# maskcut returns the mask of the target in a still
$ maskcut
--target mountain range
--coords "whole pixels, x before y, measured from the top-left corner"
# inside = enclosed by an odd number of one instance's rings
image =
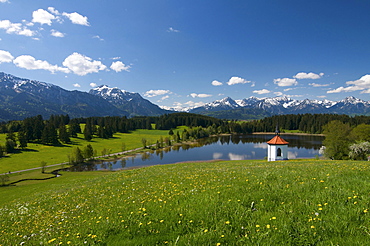
[[[110,88],[105,85],[92,89],[89,93],[75,90],[69,91],[55,85],[39,81],[20,78],[12,75],[0,72],[0,121],[18,120],[37,115],[41,115],[45,118],[49,118],[52,115],[68,114],[71,118],[97,116],[125,116],[130,117],[138,115],[148,116],[149,115],[161,115],[169,111],[160,108],[160,107],[141,97],[140,94],[123,91],[117,88]]]
[[[103,116],[125,116],[129,117],[138,116],[156,116],[177,111],[183,111],[211,116],[224,119],[258,119],[277,114],[290,114],[319,113],[358,115],[370,115],[370,101],[365,101],[352,97],[348,97],[341,101],[319,100],[296,100],[286,97],[262,98],[252,97],[240,100],[234,100],[229,97],[206,104],[200,107],[194,108],[170,110],[158,106],[145,99],[138,93],[133,93],[117,88],[113,88],[103,85],[92,89],[88,92],[76,91],[78,90],[69,91],[53,84],[27,79],[20,78],[6,73],[0,72],[0,121],[18,120],[37,115],[41,115],[45,118],[49,118],[52,114],[56,115],[67,114],[72,118],[80,117]]]
[[[233,100],[232,98],[228,97],[208,103],[203,106],[191,109],[188,111],[191,113],[205,114],[211,116],[216,116],[221,119],[224,113],[225,118],[242,119],[239,117],[235,117],[241,112],[247,113],[250,112],[260,112],[266,116],[280,114],[306,114],[304,113],[320,114],[324,113],[333,114],[362,115],[370,115],[370,101],[365,101],[351,96],[339,101],[321,100],[311,100],[307,99],[301,100],[297,100],[286,97],[262,98],[252,97],[240,100]],[[234,117],[232,117],[234,111]],[[256,111],[257,109],[261,111]]]

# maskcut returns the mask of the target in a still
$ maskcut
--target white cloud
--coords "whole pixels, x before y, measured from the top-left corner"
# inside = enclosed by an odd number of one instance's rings
[[[253,93],[260,94],[266,94],[272,92],[266,89],[261,89],[263,90],[254,90]]]
[[[120,61],[115,61],[117,62],[113,62],[110,67],[113,70],[117,72],[125,71],[129,72],[129,70],[131,67],[127,65],[126,65]]]
[[[317,87],[326,87],[332,85],[330,84],[321,84],[313,83],[309,83],[310,86]]]
[[[168,32],[177,32],[175,33],[179,32],[180,32],[180,31],[173,28],[174,27],[169,27],[167,31]]]
[[[289,86],[297,85],[298,83],[296,79],[284,78],[277,78],[279,79],[274,79],[274,83],[277,84],[277,85],[282,87]]]
[[[214,86],[219,86],[223,85],[223,83],[216,80],[214,80],[214,82],[213,80],[211,84]]]
[[[91,88],[92,87],[96,87],[98,85],[95,83],[90,83]]]
[[[172,92],[169,90],[150,90],[146,92],[145,92],[144,96],[148,97],[152,97],[168,94]]]
[[[53,7],[48,7],[48,11],[53,14],[56,15],[60,15],[60,12]]]
[[[101,41],[103,41],[105,40],[98,35],[94,35],[96,36],[91,37],[97,39]]]
[[[73,86],[77,88],[81,87],[81,85],[77,83],[73,84]]]
[[[200,107],[206,104],[203,102],[197,102],[189,101],[185,103],[184,104],[190,107]]]
[[[32,16],[33,17],[32,22],[36,23],[40,23],[41,25],[46,24],[50,26],[53,20],[57,18],[55,16],[51,14],[47,11],[43,9],[39,9],[35,11],[33,11]]]
[[[226,83],[229,85],[242,84],[249,83],[252,81],[248,81],[242,78],[238,77],[231,77],[229,81]]]
[[[9,3],[9,1],[7,0],[0,0],[0,3]]]
[[[213,95],[207,94],[201,94],[191,93],[190,96],[194,98],[198,97],[201,98],[211,97]]]
[[[63,37],[66,35],[62,33],[53,29],[51,31],[51,35],[55,37]]]
[[[303,95],[283,95],[289,98],[299,97],[303,97]]]
[[[82,76],[91,73],[96,73],[100,71],[101,70],[105,70],[107,67],[100,61],[93,60],[89,57],[83,55],[76,52],[74,52],[74,53],[70,55],[63,61],[63,65],[68,68],[76,74]]]
[[[115,57],[111,58],[113,60],[117,60],[122,58],[120,57]]]
[[[350,86],[344,87],[339,87],[339,88],[327,91],[327,93],[335,93],[346,92],[361,91],[360,93],[362,94],[367,93],[365,94],[370,93],[370,76],[369,74],[362,76],[359,80],[353,81],[347,81],[346,84]]]
[[[65,16],[74,24],[89,26],[88,18],[86,16],[82,16],[82,15],[76,12],[70,13],[63,12],[63,14],[61,15]]]
[[[21,55],[14,59],[13,62],[17,67],[24,68],[28,70],[45,70],[49,71],[53,73],[58,71],[66,73],[70,72],[68,68],[66,68],[60,67],[56,65],[52,65],[46,61],[38,60],[37,60],[33,57],[29,55]]]
[[[164,95],[161,99],[161,101],[162,101],[169,98],[171,96],[167,95],[165,97]]]
[[[12,62],[14,58],[11,54],[10,52],[4,50],[0,50],[0,64],[3,63],[8,63]]]
[[[6,33],[11,34],[15,34],[19,35],[28,36],[30,37],[35,35],[37,33],[33,31],[22,25],[22,23],[12,23],[8,20],[1,20],[0,23],[0,29],[2,29],[6,30]]]
[[[282,96],[284,94],[281,92],[275,92],[273,93],[277,96]]]
[[[325,74],[323,73],[317,74],[310,72],[311,73],[299,72],[301,73],[297,73],[294,77],[293,75],[293,78],[300,79],[319,79]]]

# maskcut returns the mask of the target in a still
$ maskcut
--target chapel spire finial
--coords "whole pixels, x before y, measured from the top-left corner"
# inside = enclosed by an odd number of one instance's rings
[[[279,125],[277,124],[276,126],[275,135],[280,135]]]

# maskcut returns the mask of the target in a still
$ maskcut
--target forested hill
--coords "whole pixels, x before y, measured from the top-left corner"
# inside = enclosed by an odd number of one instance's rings
[[[277,115],[269,117],[259,120],[248,122],[250,132],[274,132],[277,124],[281,129],[290,130],[298,130],[303,132],[315,134],[319,134],[323,132],[323,126],[334,120],[338,120],[353,127],[362,124],[370,124],[370,116],[356,116],[352,117],[347,115],[327,114],[291,114],[287,115]]]

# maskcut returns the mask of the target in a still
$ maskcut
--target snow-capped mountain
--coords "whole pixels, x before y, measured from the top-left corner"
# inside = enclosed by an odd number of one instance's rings
[[[112,88],[107,86],[108,85],[102,85],[100,86],[92,89],[88,92],[91,94],[100,96],[112,103],[117,104],[124,104],[129,101],[130,101],[134,98],[143,98],[137,93],[133,93],[122,90],[116,87]]]
[[[121,90],[117,88],[110,88],[107,86],[101,86],[90,91],[90,93],[75,90],[69,91],[55,85],[39,81],[21,78],[0,72],[0,121],[18,120],[37,115],[42,115],[45,119],[52,115],[69,114],[71,118],[80,117],[103,116],[129,116],[141,115],[145,116],[152,115],[159,115],[169,112],[162,109],[143,98],[137,93],[132,93]]]
[[[118,108],[126,112],[130,117],[138,115],[145,116],[161,115],[169,112],[165,110],[145,99],[138,93],[133,93],[122,90],[116,87],[112,88],[105,85],[100,86],[90,90],[89,93],[93,95],[99,96],[103,98]]]
[[[55,85],[34,80],[19,78],[12,75],[0,72],[0,121],[16,120],[37,115],[41,115],[47,118],[53,114],[68,114],[72,117],[105,116],[112,115],[127,115],[122,111],[102,98],[94,96],[85,92],[77,91],[69,91]]]
[[[213,101],[215,102],[208,103],[201,107],[195,108],[189,111],[192,113],[197,113],[203,111],[214,111],[227,110],[234,109],[240,107],[241,107],[238,103],[229,97],[222,98],[224,99]]]
[[[286,97],[262,98],[252,97],[239,100],[234,100],[228,97],[212,102],[200,107],[190,110],[191,113],[201,113],[225,110],[233,110],[237,108],[254,109],[261,109],[266,111],[271,114],[285,114],[324,113],[347,114],[370,114],[370,101],[366,101],[352,97],[348,97],[341,101],[319,100],[312,100],[308,99],[300,100],[296,100]]]

